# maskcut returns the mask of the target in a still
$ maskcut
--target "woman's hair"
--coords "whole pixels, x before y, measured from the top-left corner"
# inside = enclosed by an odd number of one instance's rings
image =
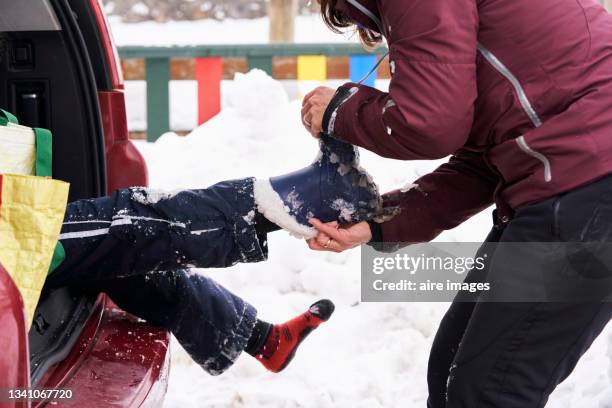
[[[337,0],[320,0],[321,12],[325,24],[334,32],[339,33],[344,32],[340,29],[355,26],[362,44],[368,48],[373,48],[382,41],[382,37],[380,34],[376,33],[369,29],[358,26],[350,18],[340,11],[336,10],[336,6]]]

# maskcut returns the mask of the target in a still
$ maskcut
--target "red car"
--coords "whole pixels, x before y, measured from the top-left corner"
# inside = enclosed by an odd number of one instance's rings
[[[119,187],[148,184],[145,161],[128,138],[121,68],[102,7],[98,0],[30,0],[0,3],[0,107],[16,114],[23,125],[50,128],[54,136],[54,177],[71,183],[70,200],[100,196]],[[104,294],[87,294],[68,289],[44,290],[30,328],[25,321],[20,294],[5,270],[0,267],[0,387],[62,388],[72,392],[72,400],[17,402],[0,401],[0,407],[38,408],[46,405],[66,407],[160,407],[166,391],[169,371],[169,333],[119,310]]]

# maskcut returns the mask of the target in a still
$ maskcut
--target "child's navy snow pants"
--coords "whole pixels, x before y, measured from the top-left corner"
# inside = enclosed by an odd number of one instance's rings
[[[221,373],[233,363],[246,345],[256,320],[256,309],[209,278],[189,271],[189,267],[206,268],[228,267],[241,262],[257,262],[267,259],[266,238],[255,231],[255,210],[252,178],[220,183],[206,189],[181,191],[173,194],[138,188],[118,190],[112,196],[74,202],[68,206],[60,238],[66,252],[66,261],[48,277],[48,284],[54,286],[71,286],[105,292],[124,310],[171,331],[196,362],[213,375]]]
[[[585,261],[571,266],[579,273],[601,273],[606,295],[591,302],[511,302],[490,303],[478,301],[478,294],[471,299],[457,297],[441,322],[432,347],[428,366],[429,408],[539,408],[544,406],[555,387],[571,373],[580,358],[612,318],[612,300],[609,295],[612,265],[609,252],[604,263],[594,264]],[[486,242],[499,243],[483,272],[472,270],[465,281],[492,282],[503,280],[528,281],[538,272],[537,268],[547,254],[538,253],[535,244],[533,250],[513,254],[513,248],[530,248],[529,244],[503,246],[503,243],[577,243],[612,243],[612,175],[593,183],[519,210],[514,218],[505,228],[494,227]]]

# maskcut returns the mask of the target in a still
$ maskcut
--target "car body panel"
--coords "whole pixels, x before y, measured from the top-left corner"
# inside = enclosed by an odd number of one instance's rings
[[[90,7],[94,14],[96,20],[98,31],[101,37],[100,42],[102,42],[105,52],[105,56],[112,89],[124,89],[124,81],[123,72],[120,63],[119,55],[117,49],[114,44],[114,41],[108,20],[107,20],[101,0],[89,0]]]
[[[115,307],[103,294],[99,299],[98,307],[94,309],[94,318],[90,319],[69,356],[50,371],[42,382],[41,387],[71,389],[74,395],[73,400],[60,402],[62,407],[86,407],[90,408],[115,407],[119,408],[149,406],[154,407],[161,406],[167,388],[169,368],[169,333],[151,325]],[[40,403],[32,408],[44,407],[45,403]]]
[[[0,348],[2,352],[2,358],[0,358],[0,383],[3,387],[16,388],[24,388],[30,386],[29,367],[29,356],[27,330],[24,306],[19,292],[12,279],[0,264]],[[17,402],[0,401],[0,407],[5,408],[28,408],[29,404]]]
[[[125,105],[125,97],[122,90],[102,91],[98,92],[102,116],[105,144],[107,168],[107,184],[109,194],[117,189],[132,186],[148,186],[148,177],[147,168],[143,157],[128,137],[128,132]]]

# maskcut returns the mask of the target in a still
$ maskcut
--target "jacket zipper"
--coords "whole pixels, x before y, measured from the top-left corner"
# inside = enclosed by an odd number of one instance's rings
[[[478,42],[477,47],[482,56],[503,76],[508,80],[513,87],[518,97],[520,103],[523,109],[529,118],[534,127],[537,128],[541,126],[542,122],[529,100],[522,86],[516,77],[495,55]],[[544,180],[549,183],[552,179],[552,174],[550,162],[545,155],[531,148],[527,143],[523,135],[515,139],[515,140],[520,149],[524,152],[540,161],[544,166]]]

